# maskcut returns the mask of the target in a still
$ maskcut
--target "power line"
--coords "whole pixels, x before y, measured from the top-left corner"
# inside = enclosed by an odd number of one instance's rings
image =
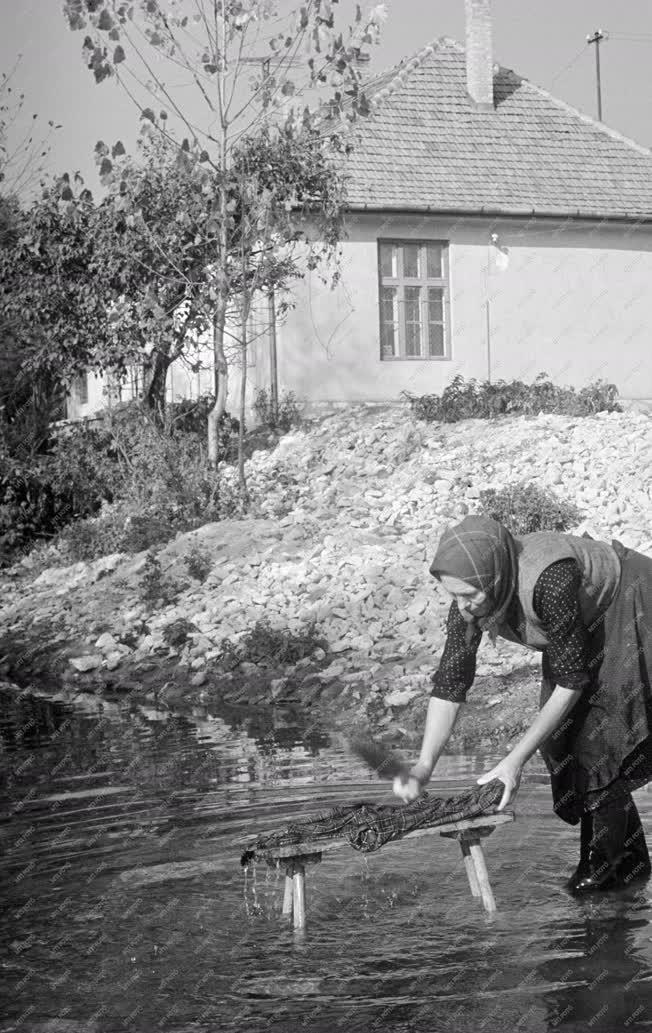
[[[575,65],[580,58],[585,54],[586,45],[585,43],[582,47],[566,65],[551,78],[550,82],[551,86],[574,65]]]
[[[609,38],[618,41],[652,43],[652,34],[647,35],[645,34],[636,34],[638,35],[630,34],[610,33]]]

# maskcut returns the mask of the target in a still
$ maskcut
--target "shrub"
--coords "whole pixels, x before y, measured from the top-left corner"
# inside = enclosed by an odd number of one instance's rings
[[[61,529],[75,520],[89,516],[98,511],[103,501],[112,499],[116,484],[117,458],[111,448],[108,436],[85,425],[67,429],[52,441],[49,453],[19,460],[0,445],[0,564],[8,563],[15,555],[35,541],[52,539]]]
[[[235,667],[242,662],[263,663],[273,666],[293,663],[310,656],[318,647],[328,651],[328,643],[320,634],[314,621],[310,622],[298,632],[270,627],[269,620],[265,618],[257,621],[251,630],[236,644],[226,639],[222,644],[222,662],[228,667]]]
[[[179,593],[179,587],[172,584],[164,575],[158,557],[150,550],[147,554],[139,587],[139,592],[142,602],[154,606],[162,601],[166,604],[173,602]]]
[[[258,389],[253,407],[260,424],[271,429],[277,429],[287,433],[293,426],[301,425],[302,415],[295,393],[287,390],[283,393],[278,401],[277,411],[275,412],[271,397],[265,389]]]
[[[124,531],[123,520],[113,514],[108,518],[104,517],[78,520],[65,527],[56,538],[56,550],[62,562],[66,564],[82,561],[90,562],[102,556],[117,552],[127,551],[124,547]]]
[[[172,433],[193,434],[199,439],[204,440],[206,433],[208,412],[214,407],[214,396],[209,394],[200,396],[197,400],[184,399],[169,405],[166,414],[166,425]],[[221,461],[232,455],[234,445],[239,429],[239,420],[226,411],[221,417],[218,446],[218,455]]]
[[[163,633],[163,639],[166,644],[174,648],[179,648],[185,645],[190,637],[192,632],[197,630],[196,626],[191,622],[185,618],[178,618],[164,628]]]
[[[542,412],[573,416],[584,416],[603,411],[622,411],[617,401],[618,391],[615,385],[598,380],[577,391],[572,387],[560,387],[553,384],[546,373],[540,373],[532,384],[528,385],[521,381],[476,382],[473,378],[467,382],[458,374],[440,396],[433,394],[417,396],[403,390],[402,396],[407,399],[415,417],[428,421],[453,422],[470,418],[489,418],[501,415],[535,415]]]
[[[212,568],[212,561],[210,556],[204,551],[194,546],[188,555],[183,558],[189,575],[194,579],[203,583],[206,579]]]
[[[565,531],[581,522],[582,514],[573,503],[565,502],[557,498],[555,494],[532,483],[518,482],[500,490],[490,489],[480,492],[480,503],[482,514],[499,521],[513,533],[518,535],[542,530]]]

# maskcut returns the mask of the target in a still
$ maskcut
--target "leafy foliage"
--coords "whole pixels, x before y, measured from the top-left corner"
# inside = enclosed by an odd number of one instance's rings
[[[299,426],[302,421],[302,413],[295,393],[290,391],[283,392],[278,402],[278,406],[274,406],[270,394],[264,389],[258,389],[253,407],[259,422],[262,426],[287,432],[294,426]]]
[[[190,621],[182,617],[175,620],[166,626],[163,631],[163,639],[170,647],[182,647],[188,640],[192,632],[197,630],[196,626]]]
[[[109,339],[106,311],[106,296],[100,287],[103,282],[103,270],[97,265],[95,243],[95,211],[90,194],[83,190],[73,199],[69,177],[65,175],[45,190],[41,199],[19,217],[10,246],[0,248],[0,321],[23,352],[23,371],[62,381],[97,365],[96,358]],[[70,191],[71,203],[62,204],[62,197]]]
[[[517,482],[501,490],[489,489],[480,492],[480,504],[482,514],[497,520],[517,535],[546,530],[565,532],[580,523],[582,519],[582,513],[573,503],[560,500],[555,494],[532,483]]]
[[[315,622],[310,622],[297,632],[272,627],[268,619],[261,619],[256,622],[249,632],[236,644],[227,639],[222,642],[222,664],[226,667],[237,667],[240,663],[247,662],[271,666],[295,663],[312,655],[318,647],[328,652],[328,643],[320,633]]]
[[[278,110],[295,97],[296,102],[286,117],[290,123],[304,116],[300,99],[307,86],[329,85],[331,91],[327,98],[319,97],[318,114],[352,119],[369,111],[356,61],[361,47],[378,41],[379,29],[387,14],[383,4],[375,5],[364,18],[358,6],[354,24],[343,32],[336,23],[332,0],[317,0],[288,12],[273,0],[242,0],[225,6],[220,0],[173,0],[166,8],[157,0],[135,0],[129,5],[120,0],[64,0],[64,12],[73,31],[85,30],[82,57],[98,83],[120,74],[120,67],[126,60],[131,65],[151,61],[154,55],[143,58],[138,46],[132,46],[133,30],[158,54],[161,63],[170,58],[187,75],[187,82],[210,107],[211,78],[230,81],[243,73],[242,59],[253,50],[268,47],[270,67],[254,80],[253,89],[257,113]],[[299,46],[307,57],[298,76],[293,61],[287,60]],[[213,142],[210,129],[192,128],[207,143]],[[151,108],[144,108],[142,117],[153,122],[155,115]],[[150,87],[155,99],[166,96],[159,83],[158,89]]]
[[[14,553],[26,547],[35,540],[51,538],[67,524],[97,512],[104,500],[111,501],[115,487],[116,457],[111,451],[111,439],[97,431],[80,425],[50,443],[50,450],[36,456],[18,457],[6,447],[0,447],[0,563],[7,562]]]
[[[196,547],[194,547],[187,556],[184,557],[184,562],[189,575],[194,579],[203,583],[208,576],[212,568],[213,564],[211,557],[204,551]]]
[[[172,603],[178,594],[179,590],[163,573],[159,559],[152,550],[147,552],[139,586],[139,592],[141,600],[148,605],[153,606]]]
[[[433,394],[416,397],[407,392],[402,393],[409,402],[413,413],[417,418],[429,421],[453,422],[470,418],[488,418],[504,415],[554,413],[572,416],[584,416],[599,412],[622,411],[617,401],[618,391],[615,385],[598,380],[577,391],[572,387],[555,386],[546,373],[541,373],[531,385],[518,381],[478,382],[473,379],[467,382],[458,374],[440,396]]]
[[[204,432],[208,413],[214,405],[215,399],[213,395],[203,395],[196,399],[185,399],[169,404],[167,415],[167,425],[176,432],[183,433],[192,433],[200,437]],[[239,421],[229,413],[224,413],[220,423],[219,451],[220,457],[226,457],[230,452],[231,438],[238,433]]]

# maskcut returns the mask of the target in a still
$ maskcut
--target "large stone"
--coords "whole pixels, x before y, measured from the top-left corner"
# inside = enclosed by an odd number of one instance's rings
[[[104,658],[98,654],[91,654],[78,657],[71,658],[69,662],[72,667],[78,672],[83,673],[100,668],[102,665]]]
[[[405,706],[415,698],[421,694],[420,690],[416,688],[406,688],[404,689],[396,689],[385,696],[383,701],[385,706],[390,707]]]
[[[332,643],[330,647],[332,652],[336,654],[349,650],[352,648],[351,642],[347,639],[342,638]]]
[[[107,669],[111,671],[116,669],[119,666],[123,659],[123,654],[117,651],[107,652],[105,659],[105,665]]]
[[[118,644],[113,636],[109,633],[105,632],[95,641],[95,648],[106,654],[116,650]]]

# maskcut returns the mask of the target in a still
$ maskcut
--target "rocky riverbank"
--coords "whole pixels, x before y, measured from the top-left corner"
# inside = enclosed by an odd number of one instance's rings
[[[404,410],[360,407],[330,415],[305,430],[285,435],[273,452],[256,452],[247,465],[254,507],[247,519],[222,521],[178,537],[157,552],[162,596],[144,599],[143,584],[148,575],[148,555],[112,555],[93,562],[35,571],[28,560],[2,575],[0,675],[22,685],[32,682],[146,698],[176,708],[201,703],[276,705],[291,701],[311,710],[316,722],[347,728],[354,722],[408,745],[418,741],[434,669],[443,644],[448,603],[428,575],[428,563],[443,527],[477,511],[480,491],[524,480],[546,486],[581,510],[585,519],[575,529],[652,554],[652,418],[631,411],[580,418],[545,415],[443,425],[416,421]],[[502,744],[525,728],[537,708],[540,657],[508,642],[482,643],[475,683],[451,744],[463,749]],[[297,663],[276,666],[267,661],[224,664],[224,641],[236,645],[259,620],[296,635],[314,622],[324,643]],[[206,571],[198,573],[189,556],[202,557]],[[223,470],[226,487],[235,473]]]

